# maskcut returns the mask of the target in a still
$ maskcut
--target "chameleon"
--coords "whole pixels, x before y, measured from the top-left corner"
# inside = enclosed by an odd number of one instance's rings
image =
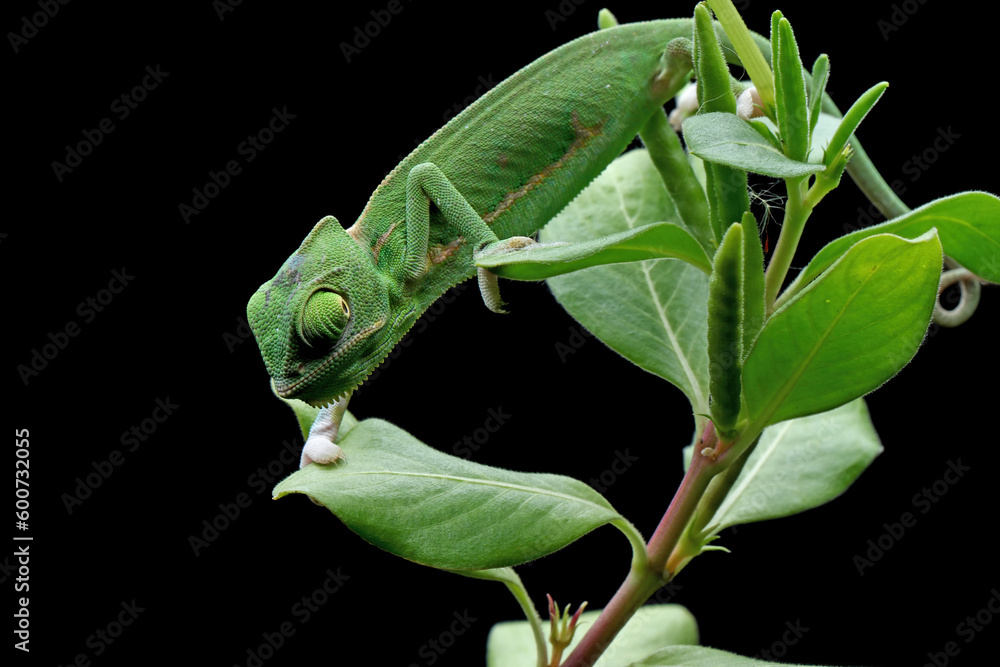
[[[513,250],[533,244],[530,236],[567,205],[639,135],[645,140],[649,131],[670,130],[663,106],[691,81],[693,19],[683,18],[615,25],[578,38],[542,56],[494,87],[418,146],[383,179],[352,226],[345,229],[332,215],[322,218],[272,279],[262,284],[249,301],[247,315],[275,393],[281,399],[298,399],[320,409],[303,448],[300,465],[335,462],[344,456],[335,439],[352,394],[378,366],[430,305],[451,287],[478,274],[483,299],[492,310],[502,311],[495,275],[474,266],[475,254],[485,249]],[[719,26],[716,30],[732,63],[740,64]],[[770,54],[769,41],[758,35],[752,35],[766,56]],[[871,166],[858,145],[854,147],[866,170]]]
[[[654,115],[665,117],[663,104],[679,93],[689,79],[692,19],[670,19],[614,26],[578,38],[537,59],[494,87],[413,150],[378,186],[353,225],[345,229],[334,216],[323,217],[272,279],[261,285],[248,302],[248,320],[279,398],[296,398],[321,409],[303,449],[301,464],[333,462],[344,455],[334,441],[350,395],[386,357],[427,308],[449,288],[477,274],[473,253],[492,243],[515,249],[533,243],[529,237],[562,209],[619,155]],[[480,271],[480,285],[486,304],[496,311],[501,304],[493,275]]]

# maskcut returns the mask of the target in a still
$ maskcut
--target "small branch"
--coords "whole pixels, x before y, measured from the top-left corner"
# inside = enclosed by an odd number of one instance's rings
[[[769,315],[774,311],[776,299],[790,267],[806,222],[812,210],[805,200],[803,190],[808,177],[786,179],[788,199],[781,232],[765,274],[765,298],[766,308]]]
[[[712,456],[705,456],[701,452],[706,449],[720,449],[713,423],[708,422],[702,436],[696,444],[692,462],[668,509],[646,547],[647,562],[634,558],[629,575],[590,629],[565,662],[563,667],[582,667],[592,665],[610,644],[620,630],[636,611],[653,593],[672,579],[674,572],[664,571],[667,561],[681,537],[710,481],[722,468]]]

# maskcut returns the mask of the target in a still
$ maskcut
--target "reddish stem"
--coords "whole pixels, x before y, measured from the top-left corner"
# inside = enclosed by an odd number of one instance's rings
[[[691,464],[660,523],[646,547],[648,562],[634,565],[626,579],[584,637],[564,663],[562,667],[588,667],[594,663],[636,611],[655,591],[670,581],[674,573],[666,569],[667,562],[691,519],[695,509],[714,473],[711,469],[714,463],[713,457],[701,455],[705,448],[715,449],[718,443],[713,423],[709,422],[695,446]]]

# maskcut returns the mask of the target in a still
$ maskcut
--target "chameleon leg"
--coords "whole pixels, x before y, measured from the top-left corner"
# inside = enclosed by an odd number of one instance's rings
[[[499,242],[498,237],[436,165],[432,163],[423,163],[414,167],[407,176],[406,204],[406,228],[407,240],[404,273],[408,278],[418,278],[426,271],[430,218],[430,201],[434,203],[448,222],[470,243],[474,251],[478,251],[485,245]],[[479,269],[479,285],[486,305],[495,312],[504,312],[500,307],[502,303],[497,286],[496,277],[483,269]]]
[[[343,451],[335,442],[345,412],[351,395],[349,393],[330,405],[320,410],[310,430],[309,435],[303,448],[300,463],[300,469],[313,462],[321,464],[327,464],[344,458]]]

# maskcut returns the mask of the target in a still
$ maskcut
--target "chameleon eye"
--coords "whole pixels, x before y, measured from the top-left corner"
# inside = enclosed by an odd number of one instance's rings
[[[319,290],[310,296],[303,310],[301,329],[302,335],[306,343],[310,345],[326,342],[336,341],[341,337],[350,315],[350,309],[345,299],[338,294],[328,290]]]

